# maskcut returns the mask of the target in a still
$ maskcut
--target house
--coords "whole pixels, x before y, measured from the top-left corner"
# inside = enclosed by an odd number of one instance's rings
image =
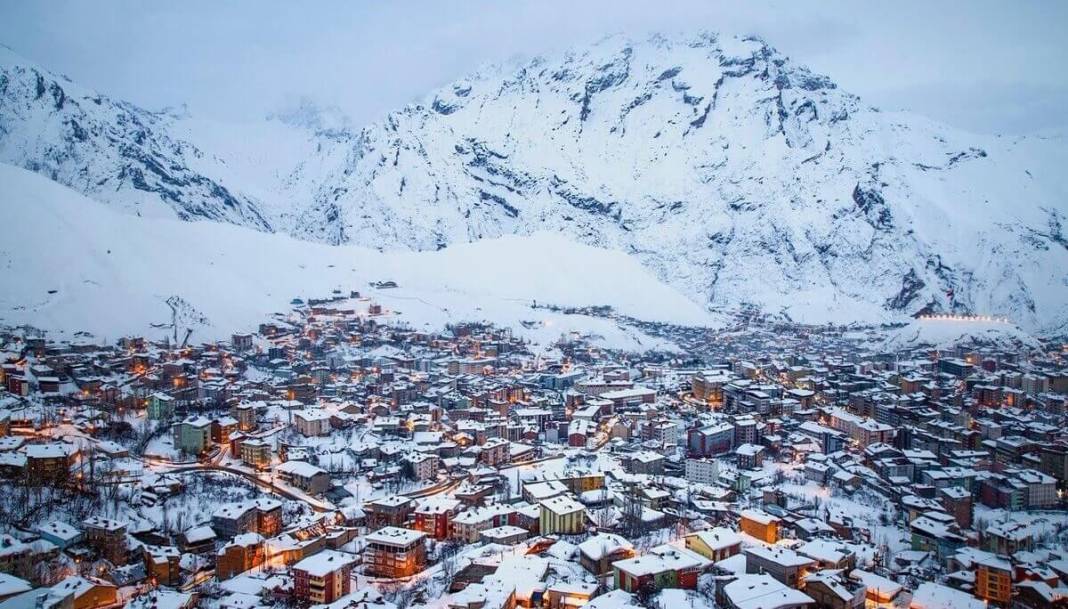
[[[27,581],[9,574],[0,572],[0,602],[10,597],[22,594],[32,589],[32,585]]]
[[[70,474],[70,468],[75,462],[78,452],[74,445],[58,442],[42,444],[31,444],[24,447],[23,451],[26,458],[26,470],[31,480],[53,481],[60,482],[66,480]]]
[[[266,556],[266,548],[263,537],[256,533],[246,533],[235,536],[233,540],[218,550],[216,556],[216,562],[215,575],[220,580],[224,580],[259,566],[265,562]]]
[[[185,531],[178,536],[178,547],[182,552],[194,554],[201,554],[214,553],[216,538],[216,532],[209,526],[204,525],[193,527]]]
[[[117,587],[110,583],[94,578],[75,576],[69,576],[53,586],[53,591],[63,595],[69,594],[73,595],[73,609],[95,609],[116,604],[118,600]]]
[[[685,464],[685,477],[688,482],[695,484],[699,484],[712,485],[719,476],[719,466],[717,460],[706,458],[687,458]]]
[[[744,550],[746,561],[746,573],[755,574],[766,574],[791,587],[799,587],[803,577],[814,567],[816,562],[785,547],[773,546],[753,546]]]
[[[879,604],[886,604],[891,603],[896,596],[903,590],[903,586],[894,581],[887,578],[871,572],[858,569],[853,569],[849,574],[850,578],[858,581],[864,585],[866,589],[866,597],[874,603]]]
[[[717,527],[686,535],[685,540],[685,547],[715,562],[740,554],[742,539],[735,531],[723,527]]]
[[[819,609],[864,609],[866,599],[866,588],[864,584],[845,577],[841,569],[819,571],[808,575],[804,579],[803,591],[815,601]]]
[[[763,465],[764,447],[756,444],[741,444],[735,451],[737,467],[740,469],[758,469]]]
[[[331,603],[351,592],[351,570],[356,556],[328,549],[298,561],[292,568],[294,597],[300,601],[313,604],[322,604]]]
[[[483,531],[493,528],[510,524],[519,524],[519,521],[513,522],[516,514],[515,507],[499,504],[493,504],[488,506],[472,508],[460,513],[453,518],[451,523],[450,536],[455,539],[468,543],[474,543],[479,540]]]
[[[849,572],[856,564],[856,557],[854,552],[844,544],[828,540],[821,539],[810,541],[796,548],[796,552],[815,561],[819,569],[840,569]]]
[[[522,488],[522,495],[525,500],[531,503],[536,503],[569,492],[568,486],[561,481],[557,480],[549,480],[540,482],[524,482]]]
[[[992,524],[983,531],[981,537],[981,548],[996,554],[1011,555],[1022,550],[1028,551],[1034,549],[1036,531],[1033,526],[1018,521],[1006,521]]]
[[[415,480],[422,481],[433,479],[437,475],[439,458],[434,454],[418,452],[414,452],[406,454],[403,460],[407,465],[411,473],[411,477]]]
[[[595,576],[604,577],[612,573],[612,563],[631,558],[635,555],[634,546],[626,538],[610,533],[598,533],[578,545],[579,561],[584,568]]]
[[[156,392],[147,398],[146,412],[147,419],[162,421],[170,420],[174,416],[175,402],[173,397],[164,393]]]
[[[128,603],[127,609],[194,609],[198,597],[196,593],[186,593],[162,589],[154,589],[146,594],[136,597]]]
[[[931,582],[923,582],[917,587],[909,604],[909,609],[987,609],[987,604],[983,601],[961,591],[939,584]]]
[[[85,542],[101,556],[117,566],[125,565],[127,561],[126,524],[118,521],[97,517],[91,517],[83,521],[82,526]]]
[[[147,575],[157,584],[167,586],[178,586],[181,582],[181,569],[180,565],[181,555],[180,551],[172,546],[155,546],[143,545],[143,558]]]
[[[718,605],[730,609],[811,609],[815,607],[815,602],[811,597],[797,589],[785,585],[769,575],[755,575],[743,574],[721,587],[717,594]]]
[[[228,444],[231,438],[232,434],[238,432],[238,420],[229,416],[222,416],[212,421],[211,428],[211,438],[214,443],[224,445]]]
[[[263,497],[255,499],[226,505],[219,508],[212,515],[212,526],[221,538],[228,539],[243,533],[258,533],[265,537],[272,537],[280,533],[282,528],[282,504],[278,500]]]
[[[449,535],[451,518],[456,514],[461,505],[461,501],[443,496],[435,495],[419,501],[419,505],[415,510],[415,529],[425,532],[434,539],[439,540],[447,539]]]
[[[329,434],[331,430],[330,415],[323,410],[318,408],[300,410],[293,413],[293,422],[297,430],[303,435],[307,437],[321,436]]]
[[[657,591],[666,588],[675,588],[696,589],[699,574],[712,562],[694,552],[666,544],[652,549],[649,554],[619,561],[613,564],[615,587],[632,593]]]
[[[330,488],[330,476],[325,470],[304,461],[287,461],[278,465],[274,469],[284,481],[313,495],[320,495]]]
[[[256,438],[242,440],[240,443],[240,457],[243,463],[256,469],[261,470],[268,468],[271,462],[271,445],[267,441]]]
[[[206,451],[212,446],[211,433],[211,421],[205,417],[196,417],[187,419],[174,424],[172,428],[173,434],[173,442],[176,449],[188,454],[198,455]]]
[[[542,535],[561,534],[579,534],[585,529],[585,509],[582,504],[568,496],[560,495],[540,502],[541,510],[539,529]]]
[[[1006,605],[1012,600],[1013,592],[1013,569],[1008,560],[995,556],[983,556],[977,562],[975,574],[975,584],[974,593],[976,597],[985,601]]]
[[[32,579],[33,575],[34,553],[30,544],[24,543],[8,534],[0,534],[0,573],[8,573],[24,579]]]
[[[507,546],[515,545],[524,541],[530,536],[526,529],[520,527],[509,525],[504,525],[484,530],[480,534],[480,541],[484,543],[488,543]]]
[[[966,541],[965,537],[960,534],[953,517],[941,512],[927,512],[915,519],[910,524],[912,550],[916,550],[932,552],[940,561],[944,561],[955,553]]]
[[[368,527],[373,529],[389,526],[397,527],[405,525],[415,506],[415,500],[402,495],[395,495],[374,500],[366,504],[365,509]]]
[[[779,518],[760,510],[751,509],[742,511],[739,515],[739,527],[741,531],[757,539],[766,543],[776,543],[779,538],[779,526],[781,521]]]
[[[489,467],[495,467],[509,462],[509,448],[510,444],[507,440],[500,438],[489,438],[481,447],[480,459],[482,463]]]
[[[630,473],[637,474],[660,475],[664,474],[664,455],[650,451],[641,451],[630,455],[624,462],[624,468]]]
[[[51,521],[40,525],[35,528],[35,532],[39,534],[41,538],[53,544],[61,550],[64,550],[83,541],[83,535],[81,531],[72,525],[59,521]]]
[[[426,565],[425,532],[395,527],[385,527],[366,536],[366,545],[363,557],[366,572],[371,575],[390,578],[407,577],[422,571]]]

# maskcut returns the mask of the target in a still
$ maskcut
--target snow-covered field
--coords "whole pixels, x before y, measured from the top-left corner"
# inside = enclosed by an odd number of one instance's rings
[[[228,337],[232,332],[253,328],[273,312],[287,311],[293,298],[327,297],[335,288],[347,296],[352,289],[381,303],[395,320],[436,329],[458,320],[486,320],[509,326],[542,345],[570,332],[600,336],[601,345],[628,349],[667,348],[671,345],[608,319],[553,313],[531,308],[532,303],[574,306],[610,305],[623,314],[640,319],[694,325],[711,325],[717,320],[623,253],[581,245],[554,234],[499,238],[430,252],[382,252],[354,246],[328,246],[224,224],[138,217],[119,213],[34,173],[0,164],[0,181],[5,189],[0,204],[7,229],[0,234],[0,324],[28,324],[58,333],[84,330],[109,341],[134,332],[159,338],[170,333],[171,312],[165,301],[175,295],[185,301],[182,327],[194,327],[194,340]],[[396,281],[398,288],[373,289],[370,282]]]

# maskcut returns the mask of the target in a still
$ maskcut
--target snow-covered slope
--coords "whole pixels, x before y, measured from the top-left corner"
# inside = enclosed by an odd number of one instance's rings
[[[0,159],[38,171],[99,200],[128,209],[148,207],[153,197],[186,219],[208,218],[333,244],[348,243],[389,250],[434,250],[489,238],[550,231],[590,245],[622,250],[698,304],[725,310],[750,305],[808,322],[901,320],[921,310],[1005,314],[1030,331],[1068,330],[1068,237],[1065,233],[1068,153],[1063,139],[981,137],[959,132],[915,116],[877,112],[824,78],[794,64],[760,40],[704,35],[691,38],[609,39],[559,58],[535,60],[516,69],[492,68],[453,84],[361,131],[306,105],[262,124],[214,125],[193,118],[149,113],[75,88],[11,58],[0,63]],[[66,94],[51,94],[55,82]]]
[[[989,346],[993,345],[1005,348],[1036,348],[1040,346],[1036,339],[1011,322],[969,319],[917,319],[910,323],[887,333],[883,346],[891,350],[902,349],[909,349],[925,345],[933,348],[946,349],[961,345]]]
[[[52,331],[88,331],[112,339],[123,334],[144,332],[159,337],[171,334],[169,298],[180,310],[179,326],[195,329],[194,339],[222,337],[265,321],[269,313],[289,310],[290,299],[329,296],[334,289],[357,290],[383,304],[404,322],[439,329],[452,320],[487,320],[507,325],[543,344],[571,331],[599,335],[605,345],[636,350],[669,346],[636,330],[605,319],[551,313],[531,307],[532,302],[573,306],[611,305],[621,313],[643,319],[702,325],[714,321],[701,308],[661,282],[624,254],[579,245],[551,234],[490,240],[437,252],[380,252],[356,246],[329,246],[225,224],[135,217],[117,212],[31,172],[0,163],[0,184],[4,184],[0,213],[14,230],[0,231],[0,324],[27,324]],[[390,280],[399,288],[376,290],[369,283]]]
[[[1068,315],[1068,242],[1064,233],[1066,152],[1063,140],[985,138],[969,135],[912,116],[875,112],[828,80],[793,64],[760,41],[707,36],[691,40],[654,39],[638,43],[614,38],[557,60],[536,60],[513,73],[490,72],[456,84],[364,131],[350,164],[326,183],[319,199],[331,216],[340,215],[343,239],[372,245],[429,248],[504,234],[549,229],[628,252],[697,301],[727,307],[750,303],[806,321],[888,319],[923,310],[1003,313],[1029,328],[1063,328]],[[321,227],[338,224],[325,219],[295,231],[321,237]]]

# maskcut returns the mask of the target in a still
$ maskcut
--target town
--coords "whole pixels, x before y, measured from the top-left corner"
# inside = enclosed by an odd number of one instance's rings
[[[1068,347],[1053,340],[1032,345],[962,344],[950,349],[881,347],[877,329],[807,326],[748,315],[724,331],[650,324],[645,331],[674,339],[681,352],[621,353],[574,334],[537,348],[507,329],[476,321],[419,331],[357,291],[294,302],[292,309],[226,341],[190,344],[176,326],[165,339],[59,340],[25,327],[0,331],[0,609],[149,609],[305,607],[380,609],[666,609],[852,609],[883,607],[926,609],[1068,606],[1068,513],[1063,496],[1068,480]]]

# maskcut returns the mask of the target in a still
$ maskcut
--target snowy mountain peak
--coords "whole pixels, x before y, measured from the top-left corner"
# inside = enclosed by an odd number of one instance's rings
[[[269,231],[271,226],[258,210],[256,203],[236,194],[211,177],[189,168],[203,153],[193,145],[170,136],[167,124],[176,117],[163,113],[152,113],[127,102],[117,101],[80,86],[24,60],[8,49],[0,59],[0,161],[27,168],[127,211],[147,215],[174,215],[187,220],[207,219],[242,224]]]
[[[1068,327],[1068,241],[1065,236],[1064,139],[980,137],[910,115],[875,111],[828,79],[792,62],[760,39],[706,34],[685,37],[607,38],[594,45],[515,66],[480,70],[359,131],[350,129],[336,112],[304,102],[260,125],[225,126],[154,114],[65,86],[60,109],[49,89],[59,79],[45,75],[42,95],[34,76],[5,66],[0,91],[0,159],[41,173],[128,212],[160,207],[185,219],[211,219],[333,244],[350,243],[382,249],[434,250],[487,238],[550,231],[589,245],[622,250],[701,305],[720,310],[755,307],[802,321],[889,321],[924,312],[948,311],[1006,315],[1026,329],[1052,331]]]

